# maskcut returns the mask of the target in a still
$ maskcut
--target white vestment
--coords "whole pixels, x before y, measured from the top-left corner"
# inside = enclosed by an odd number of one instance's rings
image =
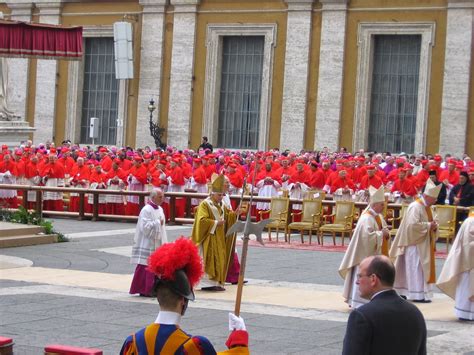
[[[410,300],[430,300],[432,297],[432,285],[428,283],[430,276],[430,270],[432,266],[430,257],[431,247],[431,238],[437,238],[430,230],[430,223],[424,202],[421,200],[411,203],[408,207],[405,216],[402,220],[390,250],[390,257],[395,260],[396,275],[395,279],[394,288],[400,295],[405,296]],[[433,213],[433,218],[435,221],[436,217]]]
[[[273,197],[278,196],[278,189],[282,186],[275,180],[274,179],[272,184],[265,184],[265,182],[263,178],[262,180],[258,181],[256,185],[258,189],[258,196],[261,197]],[[270,208],[270,203],[264,202],[257,202],[256,207],[259,210],[269,210]]]
[[[138,220],[134,240],[134,244],[132,248],[131,264],[136,264],[147,265],[149,256],[161,245],[168,242],[166,233],[165,222],[165,217],[162,209],[159,205],[157,209],[155,209],[149,203],[142,208]]]
[[[474,302],[470,300],[474,295],[474,215],[472,215],[464,221],[454,241],[453,245],[445,262],[443,268],[437,281],[437,285],[442,292],[455,299],[455,315],[459,318],[474,320]]]
[[[348,304],[355,309],[369,301],[360,297],[358,284],[356,284],[359,265],[362,260],[367,257],[381,254],[382,240],[383,236],[382,229],[386,224],[382,217],[379,215],[382,226],[382,228],[379,227],[376,220],[377,213],[370,208],[362,213],[359,219],[347,250],[339,268],[339,273],[345,280],[344,285],[343,296]]]

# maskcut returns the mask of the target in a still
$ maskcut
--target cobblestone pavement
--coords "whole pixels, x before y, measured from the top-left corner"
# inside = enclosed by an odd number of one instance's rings
[[[134,266],[128,263],[135,225],[131,223],[78,221],[66,219],[54,219],[55,228],[71,238],[71,242],[0,250],[0,335],[13,337],[15,341],[15,354],[40,354],[47,343],[57,343],[100,348],[107,354],[117,354],[125,337],[154,320],[158,311],[157,300],[128,295],[128,291]],[[340,354],[349,310],[340,296],[343,283],[337,272],[343,253],[251,247],[249,252],[246,278],[250,281],[245,287],[242,314],[250,334],[250,346],[253,354]],[[440,293],[435,293],[434,303],[419,306],[427,320],[429,353],[474,354],[473,325],[455,320],[452,309],[454,302]],[[215,294],[196,291],[197,301],[191,304],[181,326],[189,333],[208,337],[218,350],[224,350],[227,336],[227,313],[233,310],[236,287],[229,285],[226,292]],[[171,239],[190,234],[190,226],[168,226],[168,233]],[[437,258],[438,274],[444,260]]]

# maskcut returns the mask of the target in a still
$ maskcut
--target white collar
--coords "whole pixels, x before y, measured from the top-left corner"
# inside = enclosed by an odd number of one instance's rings
[[[161,324],[171,325],[175,325],[179,326],[180,324],[181,319],[181,315],[175,312],[165,311],[160,311],[154,323]]]
[[[384,289],[386,290],[382,290],[378,292],[373,295],[372,296],[370,300],[372,300],[378,295],[382,293],[387,291],[391,291],[393,289]]]

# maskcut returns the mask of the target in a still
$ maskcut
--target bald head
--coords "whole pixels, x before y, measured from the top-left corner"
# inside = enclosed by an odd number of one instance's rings
[[[359,290],[361,298],[370,299],[378,292],[390,289],[393,287],[395,276],[395,269],[393,264],[389,258],[383,255],[377,255],[368,257],[362,260],[359,266],[359,273],[357,276],[357,283],[359,286]]]

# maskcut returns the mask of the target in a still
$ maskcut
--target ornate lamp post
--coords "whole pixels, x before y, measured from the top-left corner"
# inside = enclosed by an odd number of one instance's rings
[[[150,113],[149,121],[150,135],[154,138],[155,144],[157,148],[160,147],[162,148],[166,146],[164,143],[162,143],[161,139],[164,133],[165,129],[161,127],[153,122],[153,113],[156,109],[155,102],[152,98],[149,102],[148,109]]]

